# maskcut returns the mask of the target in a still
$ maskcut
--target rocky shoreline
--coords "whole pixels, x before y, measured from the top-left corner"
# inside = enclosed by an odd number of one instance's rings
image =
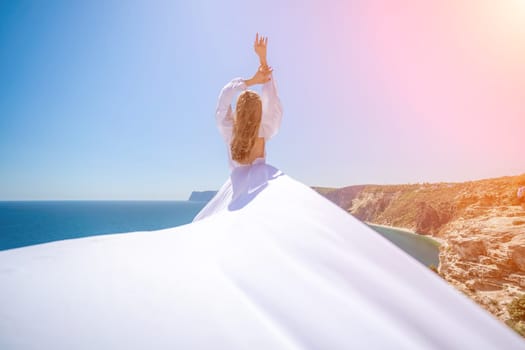
[[[506,321],[510,318],[506,307],[514,298],[525,293],[525,204],[516,197],[516,191],[521,186],[525,186],[525,174],[512,176],[459,183],[431,183],[400,185],[366,185],[352,186],[336,189],[319,188],[318,192],[361,220],[372,224],[388,226],[430,236],[441,244],[439,248],[439,275],[502,321]]]

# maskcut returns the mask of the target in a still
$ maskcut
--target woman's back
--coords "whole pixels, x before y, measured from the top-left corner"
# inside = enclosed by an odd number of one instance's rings
[[[243,165],[252,164],[256,158],[265,158],[265,141],[264,137],[260,137],[256,138],[255,143],[252,149],[250,154],[246,160],[245,162],[238,162],[238,163]]]
[[[217,126],[227,146],[228,152],[228,158],[230,171],[239,166],[252,164],[258,158],[266,159],[265,145],[267,141],[277,134],[281,124],[283,112],[281,103],[278,94],[275,80],[272,73],[267,76],[271,79],[262,84],[262,90],[260,98],[262,103],[262,116],[254,144],[249,155],[241,162],[234,160],[232,154],[232,142],[234,130],[234,124],[237,117],[233,109],[231,104],[235,94],[245,92],[250,85],[250,79],[246,80],[239,77],[233,79],[227,84],[223,88],[220,93],[216,110],[216,120]]]

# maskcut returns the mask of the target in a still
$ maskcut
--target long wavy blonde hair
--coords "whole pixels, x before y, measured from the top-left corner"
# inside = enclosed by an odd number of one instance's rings
[[[232,139],[230,146],[231,149],[232,159],[242,164],[247,163],[259,132],[262,116],[262,100],[256,92],[249,90],[244,90],[239,96],[237,100]]]

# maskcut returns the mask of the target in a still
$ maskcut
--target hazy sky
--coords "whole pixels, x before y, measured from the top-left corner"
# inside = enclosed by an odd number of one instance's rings
[[[284,108],[281,132],[267,144],[267,162],[307,185],[338,187],[355,184],[460,181],[525,173],[525,0],[346,1],[143,1],[0,1],[0,199],[186,199],[192,190],[218,189],[229,176],[226,147],[215,126],[214,113],[219,90],[234,77],[251,77],[258,64],[252,45],[256,31],[269,36],[268,55]]]

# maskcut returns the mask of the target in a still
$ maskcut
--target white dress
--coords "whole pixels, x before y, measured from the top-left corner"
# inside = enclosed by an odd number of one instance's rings
[[[236,77],[224,86],[220,93],[217,104],[215,117],[217,126],[225,142],[228,156],[228,163],[231,174],[218,192],[194,218],[194,222],[221,211],[232,206],[231,202],[247,193],[251,193],[261,189],[266,183],[278,170],[270,166],[266,166],[266,146],[264,152],[264,156],[257,158],[250,164],[241,164],[232,159],[230,145],[232,137],[234,117],[234,113],[231,104],[233,99],[238,93],[248,89],[242,78]],[[262,107],[262,118],[258,136],[264,138],[266,142],[278,133],[282,120],[283,110],[277,90],[276,82],[272,73],[269,81],[263,84],[261,93]]]
[[[480,350],[525,349],[525,341],[509,328],[426,267],[358,220],[305,185],[265,164],[257,164],[255,174],[262,174],[250,191],[244,191],[230,204],[230,208],[193,223],[159,231],[106,235],[60,241],[0,252],[0,349],[98,349],[331,349],[346,349]]]
[[[249,166],[236,167],[214,200],[212,213],[192,223],[164,230],[95,236],[54,242],[0,252],[0,349],[262,349],[414,349],[478,349],[525,349],[525,341],[509,328],[415,259],[309,187],[261,160]]]

